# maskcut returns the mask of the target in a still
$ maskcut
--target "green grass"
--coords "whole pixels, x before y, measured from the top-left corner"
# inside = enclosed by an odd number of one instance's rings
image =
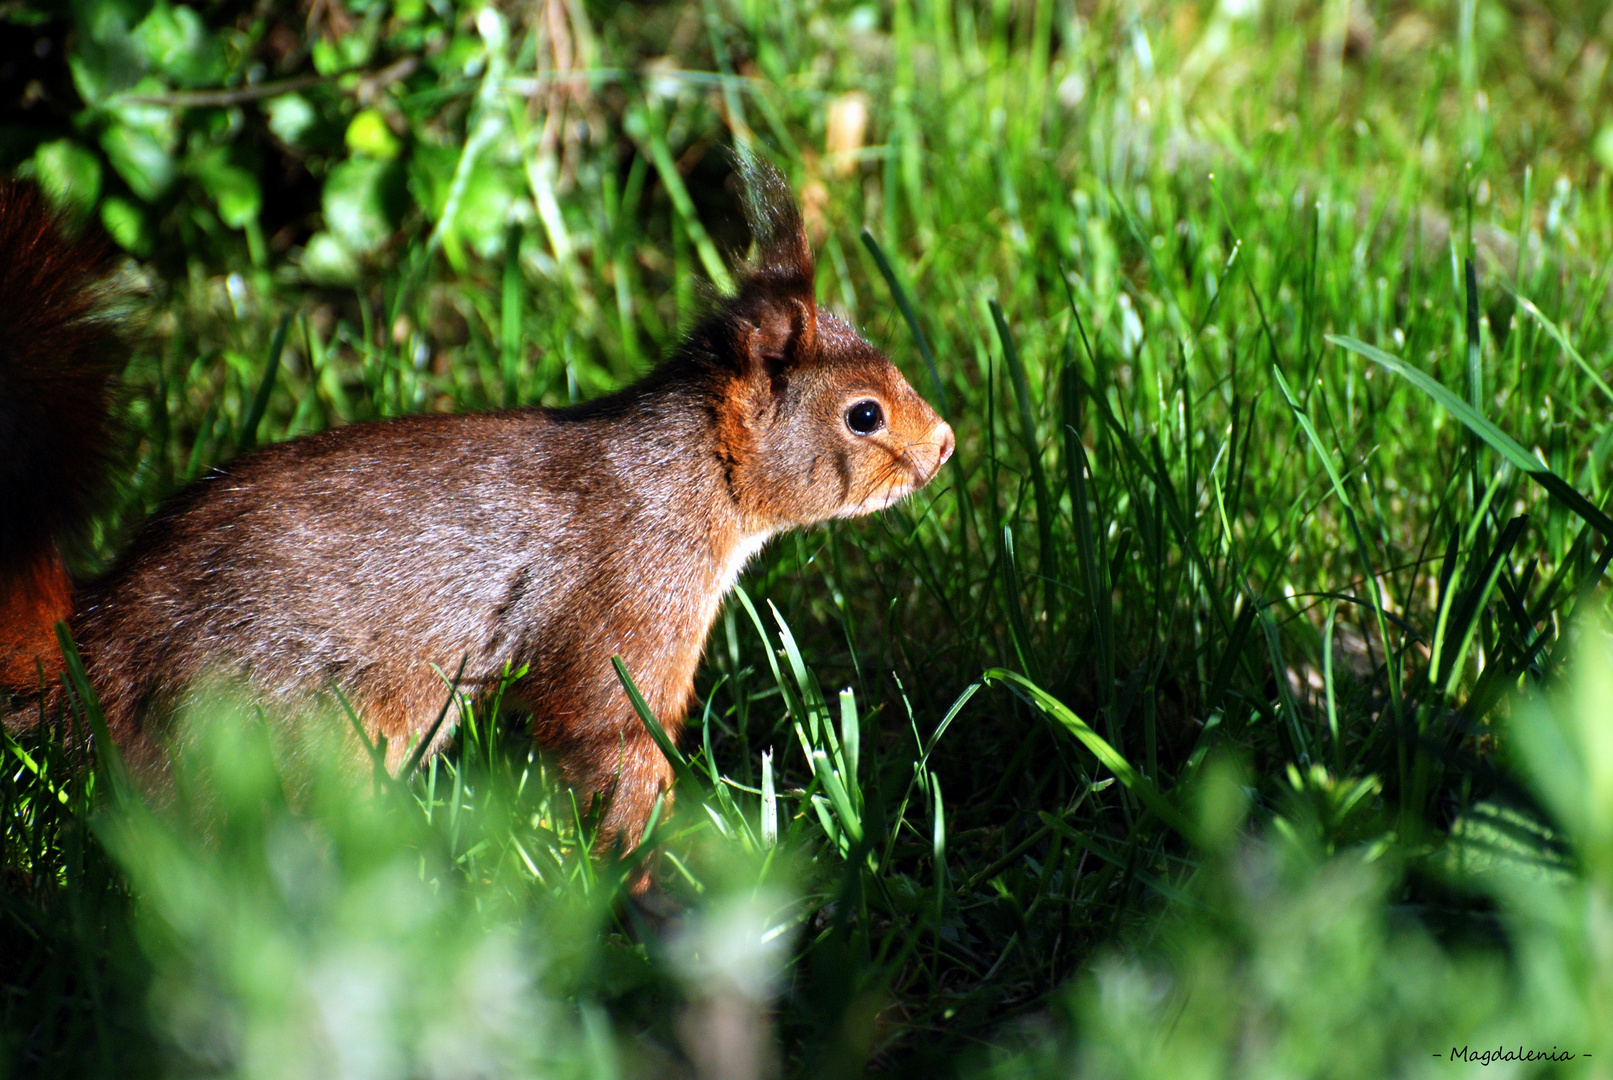
[[[135,446],[102,553],[178,485],[245,446],[373,417],[586,398],[633,378],[672,344],[737,235],[717,145],[752,131],[806,196],[823,300],[852,317],[954,423],[960,445],[944,476],[898,509],[777,540],[718,620],[681,757],[677,813],[657,821],[664,889],[691,911],[685,936],[656,936],[620,898],[625,869],[588,861],[589,823],[529,752],[520,717],[458,705],[455,749],[409,776],[353,786],[315,750],[197,735],[188,794],[151,812],[130,804],[50,733],[20,737],[4,779],[3,1046],[18,1073],[168,1072],[291,1075],[306,1053],[377,1054],[376,1075],[568,1075],[659,1075],[716,1041],[720,1015],[770,1016],[788,1076],[897,1075],[1369,1075],[1414,1072],[1463,1045],[1591,1053],[1548,1074],[1589,1075],[1613,1054],[1606,903],[1609,886],[1605,641],[1571,663],[1574,621],[1600,606],[1608,552],[1610,184],[1597,157],[1597,20],[1579,6],[1370,4],[1371,33],[1330,3],[1237,18],[1207,6],[1037,3],[689,7],[664,26],[632,7],[590,7],[597,76],[575,106],[600,141],[566,143],[557,230],[536,207],[494,252],[464,251],[416,212],[350,288],[310,286],[289,258],[254,261],[248,236],[147,276],[148,335],[128,374]],[[869,103],[868,143],[842,168],[824,152],[831,103],[855,91]],[[633,74],[671,42],[676,82]],[[462,74],[439,91],[468,101],[490,84]],[[1554,710],[1530,696],[1587,672]],[[517,23],[516,73],[537,63]]]

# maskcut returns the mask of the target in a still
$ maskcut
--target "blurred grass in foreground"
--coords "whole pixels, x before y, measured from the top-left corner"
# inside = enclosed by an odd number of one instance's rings
[[[87,820],[129,886],[132,902],[104,901],[93,928],[74,927],[89,961],[76,969],[47,958],[45,985],[92,981],[76,1038],[48,1045],[12,1042],[14,1067],[54,1061],[53,1074],[424,1077],[760,1076],[778,1067],[772,1020],[798,1024],[856,986],[855,971],[819,956],[807,971],[790,961],[817,925],[791,877],[748,842],[695,824],[759,825],[766,812],[755,798],[688,800],[664,840],[689,884],[677,923],[632,943],[604,931],[637,910],[622,903],[623,864],[592,865],[577,854],[578,822],[552,816],[565,797],[537,773],[482,772],[474,761],[443,765],[403,786],[382,773],[364,777],[335,725],[273,730],[250,707],[223,699],[181,725],[172,796],[157,806],[117,793]],[[1613,715],[1613,635],[1604,621],[1582,626],[1566,693],[1527,701],[1512,726],[1524,773],[1554,813],[1551,829],[1481,807],[1455,827],[1444,857],[1449,886],[1488,898],[1511,948],[1437,941],[1422,921],[1392,904],[1404,869],[1390,848],[1324,849],[1325,816],[1360,803],[1324,775],[1291,776],[1293,791],[1267,828],[1248,831],[1247,778],[1235,762],[1218,758],[1207,769],[1195,799],[1203,865],[1134,950],[1103,956],[1039,1018],[998,1032],[998,1049],[966,1056],[957,1073],[974,1076],[1446,1076],[1453,1051],[1567,1053],[1549,1075],[1601,1076],[1612,1050],[1613,857],[1607,716]],[[53,805],[74,805],[89,774],[54,789],[42,778],[65,764],[44,737],[11,753],[46,767],[6,789],[8,820],[49,818]],[[844,1075],[848,1033],[831,1030],[793,1073]]]

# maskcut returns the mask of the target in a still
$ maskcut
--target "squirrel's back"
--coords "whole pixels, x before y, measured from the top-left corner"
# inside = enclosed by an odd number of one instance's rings
[[[193,484],[143,528],[110,575],[82,590],[73,624],[115,735],[135,724],[143,699],[168,700],[225,656],[264,687],[296,698],[337,685],[349,693],[380,681],[375,700],[425,697],[434,710],[446,688],[431,666],[451,674],[464,661],[462,685],[472,692],[497,679],[506,661],[520,667],[532,642],[559,645],[558,616],[601,630],[612,623],[611,590],[657,588],[634,568],[674,561],[695,565],[712,538],[695,507],[721,498],[719,470],[700,454],[680,454],[662,465],[644,457],[619,420],[566,419],[535,409],[499,413],[419,416],[350,426],[264,448],[227,464]],[[703,637],[703,610],[683,613],[684,636]],[[677,621],[678,599],[670,591],[661,616]],[[681,493],[676,501],[652,496],[669,489]]]
[[[113,440],[110,416],[114,381],[125,357],[115,333],[101,314],[110,262],[105,240],[70,235],[33,186],[0,181],[0,689],[26,691],[39,685],[41,665],[48,682],[59,664],[53,626],[71,613],[73,588],[62,556],[82,540],[108,478]]]

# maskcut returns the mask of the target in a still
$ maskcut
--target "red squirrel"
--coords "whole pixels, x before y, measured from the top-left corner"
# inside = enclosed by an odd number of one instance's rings
[[[814,300],[814,260],[789,186],[769,166],[743,167],[755,253],[737,286],[643,379],[613,394],[569,408],[419,416],[352,425],[267,446],[229,461],[183,490],[142,528],[108,574],[91,582],[71,581],[61,553],[82,534],[109,469],[111,395],[121,363],[115,325],[101,313],[107,254],[90,241],[67,239],[31,187],[0,183],[0,507],[0,678],[0,708],[14,725],[39,714],[40,673],[57,682],[63,669],[53,625],[67,621],[115,740],[134,764],[160,762],[163,722],[204,674],[241,678],[266,703],[291,707],[341,691],[372,738],[385,735],[393,766],[430,730],[448,694],[442,675],[463,669],[460,687],[472,696],[496,686],[505,670],[527,669],[506,696],[531,711],[535,743],[554,758],[582,804],[602,798],[601,843],[637,844],[658,795],[670,792],[673,771],[633,710],[610,661],[619,654],[669,736],[678,738],[710,627],[747,560],[781,530],[882,509],[929,482],[954,450],[954,434],[879,350]]]

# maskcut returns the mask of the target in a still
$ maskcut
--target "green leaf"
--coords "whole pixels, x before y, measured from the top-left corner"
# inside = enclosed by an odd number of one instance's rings
[[[255,177],[243,170],[231,167],[227,172],[220,174],[218,186],[213,189],[221,220],[232,228],[244,228],[258,217],[261,206],[261,195]]]
[[[223,57],[217,41],[208,31],[200,15],[192,8],[182,5],[172,5],[163,0],[159,0],[132,31],[131,39],[143,54],[146,64],[182,85],[201,86],[216,84],[224,75]]]
[[[317,119],[316,111],[310,102],[300,94],[292,93],[271,99],[264,104],[268,127],[275,136],[290,146],[297,146],[315,126]]]
[[[1613,170],[1613,126],[1604,126],[1598,132],[1593,142],[1592,147],[1593,154],[1598,163],[1605,169]]]
[[[301,258],[301,269],[308,280],[319,284],[332,285],[350,284],[356,280],[359,273],[359,262],[355,253],[329,232],[321,231],[310,237]]]
[[[35,178],[46,195],[56,206],[76,215],[85,215],[93,209],[100,194],[102,179],[102,165],[94,153],[71,139],[61,139],[41,144],[36,150],[32,161]]]
[[[452,224],[452,230],[456,237],[475,251],[480,258],[491,259],[501,254],[506,243],[510,221],[521,216],[522,212],[531,213],[530,205],[522,201],[526,183],[517,171],[494,163],[484,156],[477,162],[468,179]]]
[[[367,109],[357,113],[347,127],[345,138],[347,146],[357,154],[362,154],[382,160],[390,160],[396,157],[401,148],[401,143],[391,130],[382,114],[377,109]]]
[[[221,148],[195,156],[189,164],[189,171],[212,197],[218,209],[220,218],[229,228],[242,229],[256,219],[261,209],[262,198],[257,179],[252,173],[230,162]]]
[[[177,174],[169,142],[161,138],[148,127],[114,123],[102,133],[101,142],[113,167],[140,199],[152,203],[162,196],[172,184]]]
[[[394,227],[393,194],[396,172],[389,163],[371,158],[352,158],[335,167],[326,181],[323,193],[323,207],[327,229],[350,251],[362,253],[372,250],[387,239]]]
[[[336,74],[346,66],[345,59],[335,42],[327,37],[321,36],[312,42],[309,49],[309,54],[317,74],[328,76]]]
[[[75,21],[80,31],[73,40],[68,58],[68,65],[75,88],[87,104],[98,105],[111,96],[133,88],[150,72],[146,51],[134,38],[130,30],[147,11],[137,0],[80,0],[73,5]]]
[[[459,153],[451,146],[438,146],[424,141],[413,148],[407,160],[409,194],[431,220],[441,219],[452,184]]]
[[[149,253],[151,240],[145,215],[139,207],[125,199],[114,196],[106,199],[101,206],[101,222],[113,240],[126,250],[136,255],[145,255]]]

